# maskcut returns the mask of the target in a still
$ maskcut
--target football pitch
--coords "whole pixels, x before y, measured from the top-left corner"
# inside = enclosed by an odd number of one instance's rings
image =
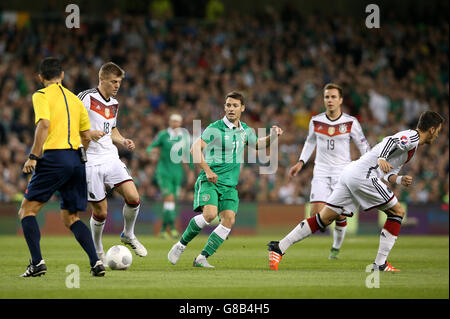
[[[201,234],[191,242],[176,265],[171,265],[167,259],[167,253],[175,241],[149,236],[138,237],[149,251],[148,257],[140,258],[133,254],[133,264],[127,271],[111,271],[108,267],[105,277],[90,277],[87,256],[72,236],[42,236],[41,246],[48,269],[46,276],[31,278],[20,278],[28,263],[29,254],[24,238],[20,236],[0,236],[0,250],[2,254],[2,270],[0,274],[0,299],[60,299],[108,298],[141,299],[357,299],[436,299],[449,299],[449,236],[400,236],[390,255],[389,261],[402,271],[397,273],[379,273],[379,288],[366,288],[366,278],[372,274],[365,271],[368,264],[372,263],[378,248],[378,236],[346,236],[339,260],[327,260],[332,239],[328,236],[315,236],[291,247],[281,261],[279,271],[269,271],[266,242],[282,239],[283,234],[273,236],[231,236],[209,260],[215,269],[192,268],[192,262],[202,249],[207,237]],[[66,272],[66,267],[72,264],[78,265],[80,270],[79,288],[67,288],[66,281],[71,272]],[[120,243],[119,236],[107,236],[103,240],[105,249]]]

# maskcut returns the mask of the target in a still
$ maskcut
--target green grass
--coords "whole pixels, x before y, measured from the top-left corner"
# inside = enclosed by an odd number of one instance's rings
[[[325,236],[315,236],[291,247],[283,258],[278,272],[270,271],[268,267],[268,254],[266,246],[267,241],[280,239],[284,234],[277,236],[231,236],[209,260],[217,268],[213,269],[192,268],[192,261],[201,250],[206,241],[206,236],[199,236],[191,242],[177,265],[173,266],[167,261],[167,253],[174,242],[150,236],[140,237],[141,242],[149,249],[149,255],[143,259],[135,256],[131,268],[125,271],[108,271],[105,277],[90,277],[87,257],[73,237],[58,237],[42,236],[41,245],[48,268],[47,275],[35,278],[22,278],[18,276],[26,270],[29,254],[24,238],[19,236],[0,236],[0,249],[3,263],[0,275],[0,298],[128,298],[137,299],[141,298],[188,299],[206,298],[243,299],[251,298],[274,299],[328,299],[365,298],[398,299],[449,298],[449,236],[424,237],[420,236],[400,236],[389,258],[393,265],[403,271],[396,273],[380,273],[380,288],[366,288],[365,283],[367,275],[364,268],[373,261],[378,248],[378,236],[347,236],[339,260],[327,260],[332,238]],[[66,288],[66,267],[69,263],[80,266],[80,288]],[[120,244],[118,236],[104,236],[104,247]]]

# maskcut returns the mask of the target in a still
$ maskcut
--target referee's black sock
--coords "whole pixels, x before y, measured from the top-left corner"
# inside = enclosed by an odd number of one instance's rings
[[[77,240],[88,255],[89,257],[91,267],[93,267],[99,258],[98,257],[95,248],[91,233],[88,227],[80,220],[78,220],[71,225],[70,228],[74,235]]]
[[[42,259],[41,251],[40,246],[40,240],[41,236],[38,224],[35,216],[27,216],[21,220],[22,227],[25,239],[29,248],[33,265],[37,265]]]

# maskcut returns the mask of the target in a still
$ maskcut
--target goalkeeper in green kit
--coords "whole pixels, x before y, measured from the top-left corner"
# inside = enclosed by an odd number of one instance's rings
[[[210,235],[201,253],[194,259],[193,266],[197,267],[214,268],[206,259],[213,255],[228,236],[234,224],[239,203],[238,192],[236,188],[238,181],[241,165],[243,161],[244,149],[246,145],[252,146],[257,149],[267,148],[283,131],[278,126],[272,126],[270,135],[257,139],[253,130],[240,120],[241,115],[245,108],[243,95],[237,92],[231,92],[226,95],[224,108],[225,116],[221,119],[209,125],[198,139],[192,144],[191,151],[194,162],[199,165],[202,170],[195,184],[194,201],[194,211],[202,213],[192,218],[181,238],[171,249],[168,254],[168,259],[172,264],[176,264],[189,242],[207,225],[219,215],[220,223]]]
[[[172,114],[169,119],[169,127],[165,130],[160,131],[153,142],[146,148],[149,155],[156,148],[160,148],[160,154],[155,174],[155,178],[163,198],[163,208],[161,236],[165,238],[173,237],[177,238],[179,235],[175,227],[176,211],[176,200],[179,195],[179,191],[183,181],[184,174],[183,163],[189,163],[189,169],[187,175],[188,185],[194,179],[193,166],[189,152],[185,155],[182,150],[189,150],[190,142],[189,132],[181,127],[182,123],[182,117],[178,114]],[[170,234],[166,231],[170,228]]]

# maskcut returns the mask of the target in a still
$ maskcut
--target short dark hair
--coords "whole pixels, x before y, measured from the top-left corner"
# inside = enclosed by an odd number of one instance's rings
[[[62,65],[59,59],[52,57],[47,57],[42,60],[39,67],[39,72],[44,79],[47,80],[51,80],[60,76],[62,72]]]
[[[340,97],[344,96],[343,95],[343,91],[342,87],[337,84],[333,83],[329,83],[327,84],[326,84],[323,90],[324,93],[326,91],[324,90],[334,89],[338,90]]]
[[[108,62],[104,64],[103,64],[100,69],[99,72],[99,77],[103,77],[103,78],[109,75],[110,74],[112,74],[118,77],[124,77],[125,73],[125,71],[116,64],[112,62]]]
[[[231,98],[235,99],[240,100],[241,104],[241,105],[245,105],[244,101],[244,97],[242,93],[235,91],[231,91],[233,92],[229,92],[225,97],[225,101],[227,98]]]
[[[424,132],[433,127],[436,128],[444,122],[444,118],[439,114],[437,112],[431,111],[425,111],[420,115],[417,127],[420,131]]]

